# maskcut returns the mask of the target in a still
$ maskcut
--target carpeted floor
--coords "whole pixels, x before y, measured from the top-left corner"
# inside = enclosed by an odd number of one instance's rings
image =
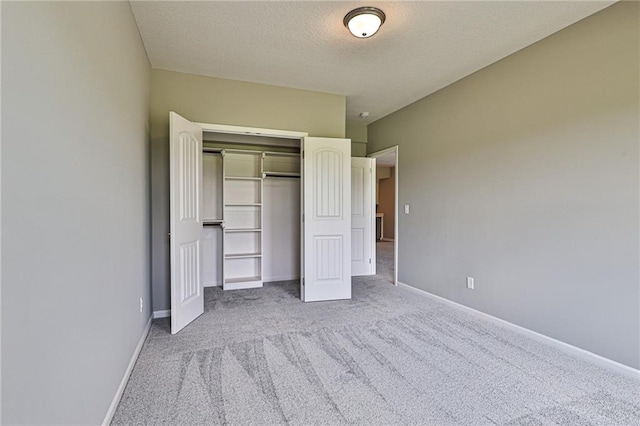
[[[378,276],[354,279],[352,301],[301,303],[297,283],[275,283],[260,289],[224,292],[218,288],[205,289],[206,313],[175,336],[170,335],[168,318],[155,321],[115,414],[112,424],[220,424],[243,425],[304,424],[336,425],[345,423],[368,425],[412,424],[429,425],[572,425],[640,425],[640,383],[609,372],[516,333],[452,308],[405,288],[392,286]]]
[[[386,241],[376,241],[376,260],[377,267],[376,271],[379,278],[389,282],[394,283],[394,243]]]

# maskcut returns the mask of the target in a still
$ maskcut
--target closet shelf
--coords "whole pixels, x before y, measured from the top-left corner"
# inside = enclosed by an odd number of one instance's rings
[[[253,276],[251,277],[229,278],[224,281],[227,283],[231,283],[231,284],[235,283],[252,282],[260,281],[263,279],[259,276]]]
[[[255,258],[259,258],[263,256],[259,253],[238,253],[234,254],[227,254],[225,255],[225,259],[229,260],[234,259]]]
[[[259,177],[253,177],[233,176],[225,176],[224,179],[227,180],[231,180],[250,181],[259,181],[262,179]]]
[[[263,204],[259,203],[227,203],[226,202],[225,207],[259,207]]]
[[[260,228],[225,228],[225,232],[228,233],[251,232],[260,232],[263,230]]]
[[[300,177],[300,173],[290,172],[270,172],[268,171],[263,173],[263,177],[287,177],[298,178]]]

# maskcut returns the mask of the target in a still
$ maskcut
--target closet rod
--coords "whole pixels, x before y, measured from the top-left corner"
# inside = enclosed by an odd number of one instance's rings
[[[250,150],[234,149],[230,149],[226,148],[222,150],[222,151],[230,153],[238,153],[257,154],[261,154],[264,152],[262,151]]]
[[[218,148],[207,147],[203,147],[202,150],[203,152],[210,153],[222,153],[222,149]]]
[[[263,174],[263,178],[271,177],[284,178],[300,178],[300,174],[298,173],[278,172],[266,172],[264,173]]]
[[[300,153],[281,152],[277,152],[265,151],[264,154],[267,155],[276,156],[295,157],[300,157]]]

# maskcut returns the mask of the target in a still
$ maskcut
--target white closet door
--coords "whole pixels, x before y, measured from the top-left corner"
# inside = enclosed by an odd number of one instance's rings
[[[202,129],[175,113],[170,111],[170,199],[171,233],[171,333],[175,334],[204,312],[204,301],[201,275],[202,269],[202,201],[203,197],[202,184]]]
[[[371,158],[359,158],[353,157],[351,162],[351,276],[375,275],[375,235],[374,231],[375,209],[374,203],[375,159]]]
[[[303,142],[303,276],[301,293],[304,302],[328,300],[351,299],[351,173],[350,169],[351,157],[350,139],[337,139],[304,137]]]

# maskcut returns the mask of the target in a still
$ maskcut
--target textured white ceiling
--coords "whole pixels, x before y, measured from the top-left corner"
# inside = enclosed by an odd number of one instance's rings
[[[304,1],[288,2],[257,1],[195,2],[189,1],[161,2],[133,1],[132,8],[153,68],[346,95],[348,120],[370,123],[413,102],[610,5],[614,1],[569,1],[377,2],[373,1],[333,2]],[[365,5],[381,7],[388,18],[376,35],[368,39],[357,39],[343,26],[342,19],[350,9]],[[357,115],[364,110],[370,112],[369,119],[361,120]]]

